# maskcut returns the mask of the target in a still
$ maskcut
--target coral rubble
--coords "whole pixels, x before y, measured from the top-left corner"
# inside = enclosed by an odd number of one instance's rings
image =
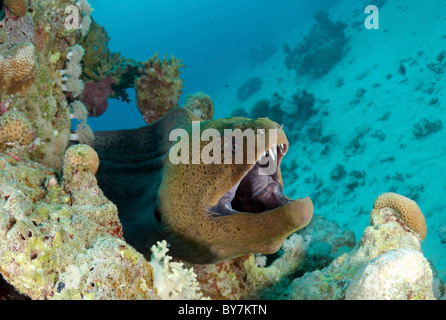
[[[30,152],[30,158],[50,167],[61,168],[63,154],[68,144],[70,136],[70,116],[67,98],[71,93],[62,91],[67,89],[61,74],[67,60],[70,50],[76,43],[76,39],[80,34],[81,30],[65,28],[65,10],[67,6],[76,4],[74,0],[62,1],[50,0],[52,1],[29,1],[30,5],[28,10],[28,1],[6,1],[4,5],[18,14],[17,18],[7,18],[0,22],[0,51],[0,97],[1,115],[14,111],[20,112],[35,132],[32,143],[27,146]],[[74,65],[71,69],[79,71],[79,65]],[[80,14],[86,14],[81,9]]]

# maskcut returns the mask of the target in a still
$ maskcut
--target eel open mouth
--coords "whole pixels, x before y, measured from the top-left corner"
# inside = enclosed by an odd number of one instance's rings
[[[283,188],[279,176],[281,160],[288,150],[288,144],[278,144],[265,151],[255,164],[239,182],[230,190],[222,196],[215,207],[211,210],[213,214],[222,216],[241,212],[254,213],[259,213],[275,209],[290,203],[294,202],[283,194]]]

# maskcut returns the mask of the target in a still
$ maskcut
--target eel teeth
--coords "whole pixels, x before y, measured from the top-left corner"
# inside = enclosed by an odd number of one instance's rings
[[[286,147],[284,144],[280,144],[278,145],[274,145],[269,149],[265,151],[262,155],[262,157],[271,157],[274,161],[277,157],[278,153],[282,154],[283,156],[286,152]]]

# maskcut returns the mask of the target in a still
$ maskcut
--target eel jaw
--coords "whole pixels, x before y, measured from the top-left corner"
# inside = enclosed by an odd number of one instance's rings
[[[280,173],[280,164],[284,156],[288,150],[288,144],[278,144],[273,146],[262,154],[257,161],[235,185],[221,197],[216,205],[208,211],[214,216],[222,216],[235,214],[243,212],[248,213],[259,213],[272,210],[288,204],[293,201],[283,194],[283,188]],[[265,174],[265,168],[271,164],[274,166],[271,174]]]
[[[280,162],[287,150],[287,145],[276,145],[277,169],[274,174],[267,176],[259,176],[256,169],[260,166],[259,161],[246,173],[238,183],[221,197],[217,204],[209,210],[210,215],[217,228],[213,237],[215,241],[211,247],[212,257],[208,261],[198,263],[214,263],[246,254],[255,253],[272,254],[279,250],[286,238],[296,231],[308,225],[313,215],[314,208],[311,199],[307,197],[293,201],[283,194],[279,168]],[[274,152],[274,148],[268,150],[269,153]]]

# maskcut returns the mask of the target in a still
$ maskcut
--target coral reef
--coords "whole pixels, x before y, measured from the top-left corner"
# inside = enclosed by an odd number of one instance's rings
[[[237,97],[240,101],[244,101],[259,91],[260,91],[263,85],[263,80],[262,80],[258,77],[252,77],[240,86],[237,91]]]
[[[423,118],[419,123],[415,124],[414,123],[413,133],[416,138],[417,139],[421,139],[425,137],[438,132],[442,130],[443,126],[442,121],[439,119],[431,121],[425,118]]]
[[[159,59],[158,54],[156,54],[143,65],[143,75],[135,81],[135,87],[137,98],[137,106],[147,124],[150,124],[162,117],[168,111],[178,106],[178,101],[181,94],[183,80],[179,78],[180,74],[180,68],[183,67],[180,60],[172,56],[169,61],[165,55],[162,61]]]
[[[250,114],[251,118],[255,119],[263,117],[268,117],[269,113],[270,102],[269,99],[261,99],[255,103],[251,109]]]
[[[256,102],[251,109],[249,116],[254,119],[258,118],[267,117],[273,121],[281,124],[284,120],[285,116],[285,112],[281,108],[280,102],[276,99],[272,98],[273,99],[262,99]]]
[[[291,283],[293,279],[303,274],[326,266],[337,256],[355,246],[354,234],[348,230],[341,230],[337,224],[315,215],[309,225],[305,228],[293,234],[285,240],[280,251],[273,255],[247,255],[234,259],[211,265],[186,265],[193,266],[203,295],[213,299],[277,299]]]
[[[122,228],[118,218],[116,206],[106,199],[97,185],[94,173],[99,165],[96,152],[88,146],[76,145],[67,150],[65,157],[62,181],[59,181],[57,173],[34,162],[19,160],[7,155],[0,155],[0,274],[21,293],[33,299],[158,299],[153,284],[153,269],[145,259],[122,239]]]
[[[317,111],[314,107],[316,101],[314,95],[308,92],[304,88],[304,90],[298,92],[292,96],[292,103],[295,109],[290,116],[292,117],[293,121],[297,122],[301,124],[303,123],[317,113]]]
[[[292,50],[288,45],[284,45],[284,50],[286,55],[285,64],[287,68],[295,70],[298,75],[309,74],[315,77],[320,77],[327,73],[336,64],[342,59],[345,53],[345,46],[347,43],[347,39],[344,33],[344,29],[348,26],[345,23],[339,22],[334,23],[329,19],[327,11],[320,11],[315,14],[315,22],[309,32]]]
[[[91,24],[88,32],[80,39],[79,44],[84,48],[85,52],[82,61],[83,67],[81,79],[85,82],[85,87],[83,101],[87,107],[91,116],[98,116],[105,112],[108,105],[107,98],[113,98],[127,102],[130,102],[126,89],[134,87],[135,79],[141,75],[142,63],[137,62],[132,59],[122,57],[120,53],[111,52],[108,46],[110,38],[104,28],[91,19]]]
[[[379,204],[371,211],[370,226],[365,229],[363,236],[355,249],[338,257],[326,268],[305,274],[300,278],[294,280],[292,284],[283,295],[283,299],[385,299],[431,299],[438,298],[434,294],[442,291],[437,287],[444,285],[437,281],[433,282],[433,274],[430,265],[422,255],[419,235],[408,229],[403,221],[394,209],[385,207],[386,203],[381,200],[389,195],[385,194],[377,199]],[[408,198],[395,195],[393,205],[399,208],[406,208]],[[393,290],[384,290],[391,287]]]

